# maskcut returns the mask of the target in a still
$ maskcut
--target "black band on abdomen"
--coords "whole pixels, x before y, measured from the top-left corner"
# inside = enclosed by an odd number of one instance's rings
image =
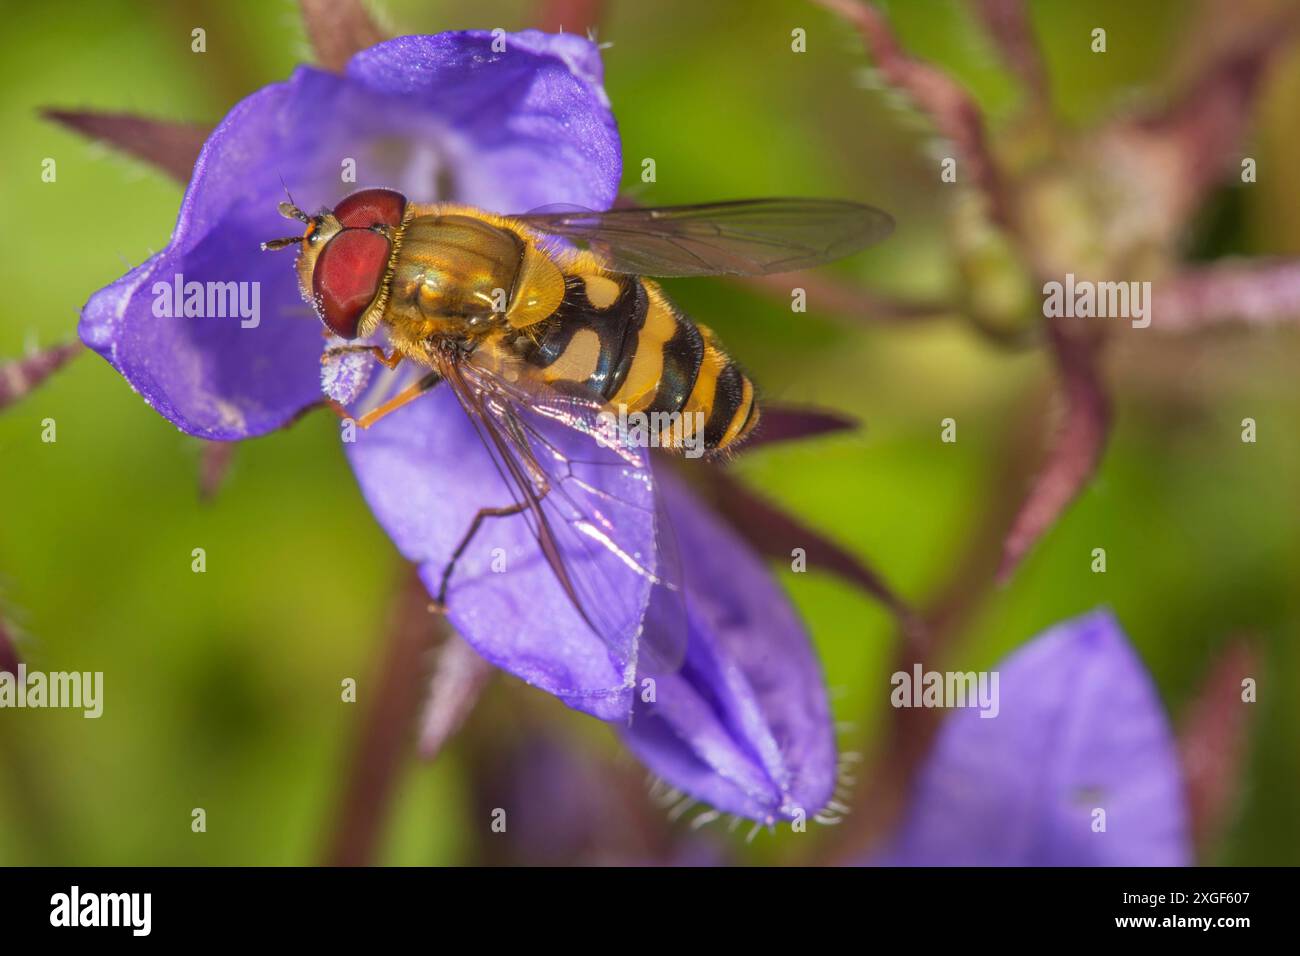
[[[663,366],[655,397],[648,411],[676,413],[683,407],[695,386],[704,355],[705,345],[703,338],[697,327],[688,319],[677,316],[677,329],[671,338],[663,346]]]
[[[704,446],[711,449],[718,447],[739,410],[744,400],[744,377],[734,363],[728,361],[726,366],[718,376],[713,399],[711,412],[705,426],[704,435]]]

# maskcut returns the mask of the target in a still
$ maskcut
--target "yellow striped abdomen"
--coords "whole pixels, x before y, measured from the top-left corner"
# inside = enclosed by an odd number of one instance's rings
[[[759,412],[752,383],[727,356],[708,327],[698,326],[674,307],[656,283],[637,277],[592,270],[567,275],[565,296],[555,314],[534,330],[535,340],[525,357],[553,384],[568,383],[600,396],[618,411],[645,413],[660,431],[676,426],[694,435],[703,430],[703,447],[710,451],[722,450],[744,438],[757,423]],[[663,447],[673,447],[670,441],[660,440]]]

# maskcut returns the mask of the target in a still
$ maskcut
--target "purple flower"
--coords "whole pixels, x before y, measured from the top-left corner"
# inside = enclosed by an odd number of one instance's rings
[[[306,67],[240,102],[213,132],[198,158],[168,247],[89,299],[79,332],[154,408],[184,431],[207,439],[238,440],[280,429],[325,394],[346,404],[379,376],[369,360],[332,363],[322,376],[322,324],[301,300],[290,261],[261,251],[260,242],[284,233],[277,207],[286,185],[305,209],[328,206],[363,185],[396,187],[417,203],[449,199],[509,215],[558,202],[607,209],[617,193],[621,169],[620,141],[601,82],[602,67],[594,45],[578,37],[529,31],[518,34],[459,33],[397,38],[355,55],[341,76]],[[688,543],[689,627],[683,671],[661,677],[657,705],[639,708],[628,739],[662,775],[703,799],[761,820],[819,810],[829,794],[834,758],[824,688],[805,636],[758,561],[680,489],[671,489],[666,508]],[[642,625],[651,601],[649,576],[624,569],[601,603],[610,627],[602,639],[585,623],[544,558],[523,517],[487,521],[459,563],[448,594],[449,617],[462,636],[487,660],[600,719],[628,723],[642,665]],[[346,449],[367,501],[402,553],[417,564],[431,593],[476,511],[511,503],[511,493],[455,396],[443,386],[358,433]],[[655,501],[644,448],[637,468],[608,469],[587,479],[591,494],[605,499],[624,556],[655,554]],[[193,282],[200,291],[233,283],[246,293],[237,317],[185,317],[180,304]],[[553,424],[546,435],[574,464],[595,448],[594,439]],[[179,288],[170,316],[157,304]]]
[[[764,822],[812,817],[828,803],[835,785],[835,741],[820,667],[794,610],[747,545],[675,481],[661,474],[658,478],[678,539],[688,596],[689,637],[684,664],[679,671],[656,678],[653,703],[639,695],[632,723],[624,734],[629,745],[648,766],[692,796],[720,810]]]
[[[528,32],[505,36],[505,52],[493,53],[490,33],[454,33],[396,38],[355,55],[342,76],[303,66],[284,82],[263,88],[236,105],[209,137],[197,161],[168,248],[96,294],[86,303],[79,331],[84,342],[104,356],[153,407],[187,433],[210,439],[243,439],[278,429],[320,398],[320,361],[321,324],[301,300],[293,271],[283,257],[262,254],[260,243],[285,229],[277,210],[286,183],[306,209],[332,204],[357,187],[345,184],[341,174],[353,164],[359,184],[393,186],[421,203],[448,198],[508,214],[558,202],[607,209],[616,194],[621,173],[620,142],[601,82],[601,65],[594,46],[579,37]],[[256,327],[230,319],[162,320],[154,314],[154,283],[173,284],[178,274],[187,283],[257,282],[261,309]]]
[[[942,865],[1187,865],[1191,856],[1183,785],[1173,737],[1152,681],[1110,612],[1098,611],[1056,626],[1010,656],[999,667],[1000,709],[992,720],[971,708],[949,716],[919,777],[910,808],[892,846],[879,863],[915,866]]]

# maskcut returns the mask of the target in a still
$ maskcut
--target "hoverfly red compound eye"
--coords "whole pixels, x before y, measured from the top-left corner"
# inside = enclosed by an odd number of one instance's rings
[[[388,265],[390,254],[390,242],[384,235],[369,229],[345,229],[328,241],[315,263],[312,279],[313,293],[324,322],[337,335],[349,339],[356,338],[361,316],[376,297]]]
[[[393,227],[400,225],[407,199],[397,191],[381,188],[359,190],[344,199],[332,211],[344,228],[370,228],[376,225],[386,225]]]

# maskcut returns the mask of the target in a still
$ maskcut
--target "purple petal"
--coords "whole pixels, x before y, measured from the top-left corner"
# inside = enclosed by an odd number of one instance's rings
[[[318,120],[321,114],[332,115],[349,100],[340,80],[302,68],[287,82],[266,87],[239,103],[210,136],[198,159],[168,248],[93,296],[84,308],[79,332],[84,342],[104,356],[153,407],[183,430],[209,439],[245,438],[280,427],[319,396],[320,324],[300,298],[289,255],[261,253],[259,241],[288,233],[290,227],[275,211],[283,193],[279,173],[296,186],[301,171],[310,169],[319,184],[315,192],[323,197],[324,156],[311,163],[308,131],[317,124],[329,131],[334,124]],[[174,287],[177,275],[185,282],[237,282],[260,308],[256,327],[236,316],[158,317],[153,309],[164,287]]]
[[[622,170],[621,144],[602,84],[603,71],[596,45],[578,36],[530,30],[501,36],[502,52],[493,51],[493,34],[481,31],[398,37],[357,54],[348,64],[347,76],[376,91],[410,103],[442,121],[451,135],[439,142],[450,161],[455,199],[503,213],[521,213],[542,205],[564,203],[606,210],[616,197]]]
[[[725,525],[661,469],[657,476],[680,552],[689,626],[685,663],[677,673],[657,676],[653,704],[638,696],[633,723],[625,735],[630,748],[655,772],[678,789],[721,810],[765,822],[814,816],[829,801],[835,782],[835,748],[830,711],[820,667],[798,617],[757,556]]]
[[[449,617],[460,634],[487,660],[584,711],[605,720],[627,720],[631,706],[630,691],[636,663],[635,639],[649,594],[649,583],[608,551],[597,556],[565,554],[572,572],[612,582],[604,611],[613,618],[612,636],[603,641],[583,621],[542,555],[523,514],[487,519],[456,568],[448,593]],[[405,556],[420,565],[420,574],[431,594],[437,594],[443,570],[479,508],[509,505],[514,500],[477,433],[447,387],[440,387],[363,431],[346,447],[363,492],[378,519]],[[652,488],[625,468],[582,473],[583,479],[597,483],[603,510],[619,530],[619,541],[631,553],[647,553],[654,539]],[[591,457],[594,440],[557,425],[547,437],[573,458]]]
[[[893,850],[882,861],[897,865],[1184,865],[1190,862],[1184,791],[1172,733],[1150,677],[1110,613],[1101,610],[1056,626],[1009,657],[998,667],[1000,707],[996,718],[982,718],[978,709],[962,709],[948,718],[918,779],[917,790]],[[1097,809],[1105,811],[1105,832],[1094,832]]]
[[[599,81],[599,58],[586,40],[529,33],[504,36],[505,52],[492,53],[490,33],[398,38],[356,55],[343,78],[302,66],[286,81],[261,89],[237,105],[209,137],[198,159],[168,248],[90,298],[82,314],[80,337],[108,360],[154,408],[185,431],[213,440],[250,437],[280,427],[319,397],[320,324],[299,296],[290,254],[262,253],[260,241],[293,233],[276,209],[286,183],[304,209],[329,205],[361,185],[400,187],[414,201],[453,199],[512,213],[554,202],[605,208],[614,197],[622,168],[616,129]],[[252,316],[168,318],[153,314],[160,295],[180,275],[186,283],[236,283],[259,308],[255,328]],[[341,178],[355,163],[356,184]]]

